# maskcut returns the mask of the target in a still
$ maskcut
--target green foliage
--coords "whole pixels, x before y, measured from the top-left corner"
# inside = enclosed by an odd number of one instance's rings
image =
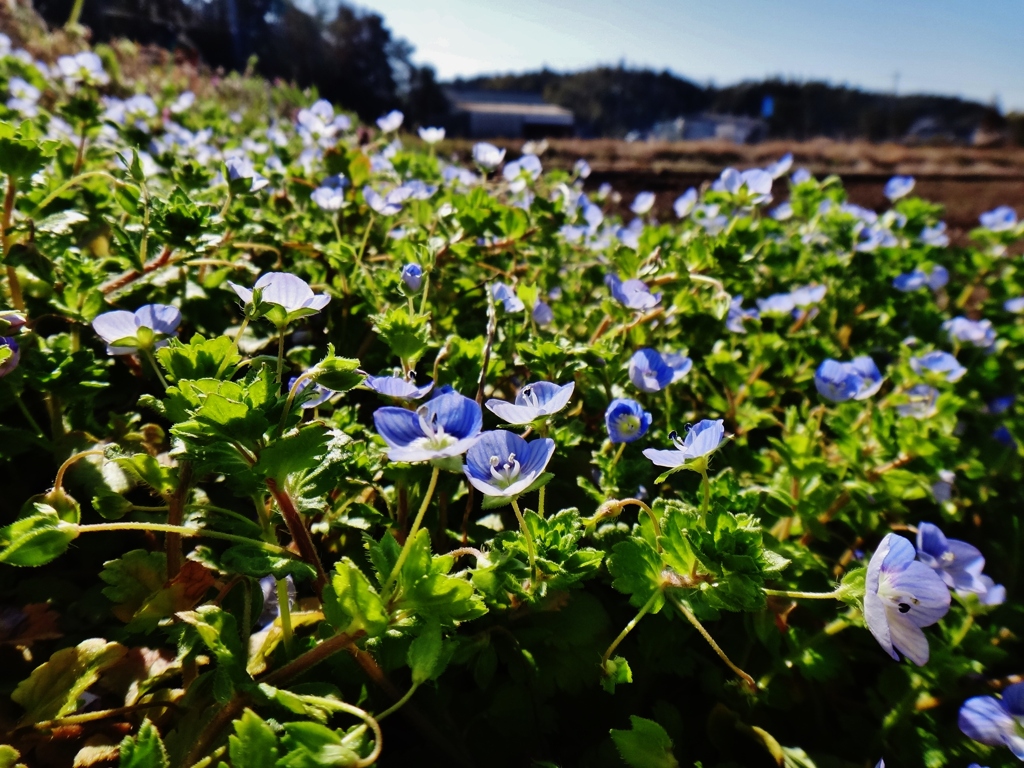
[[[676,768],[679,764],[672,752],[672,742],[664,729],[657,722],[636,716],[630,716],[631,728],[628,730],[610,730],[611,737],[623,760],[633,768]]]

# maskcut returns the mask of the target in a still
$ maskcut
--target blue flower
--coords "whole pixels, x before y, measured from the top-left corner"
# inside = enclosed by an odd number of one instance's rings
[[[928,275],[927,283],[929,288],[933,291],[937,291],[944,287],[948,283],[949,277],[949,272],[943,265],[934,265]]]
[[[892,282],[893,287],[902,292],[913,292],[927,285],[928,275],[916,267],[913,271],[899,275]]]
[[[761,314],[770,316],[775,315],[787,315],[791,314],[795,307],[793,296],[789,293],[781,293],[771,295],[764,299],[757,299],[756,302]]]
[[[724,436],[723,420],[705,420],[699,422],[688,430],[685,439],[680,438],[676,432],[671,432],[670,437],[676,446],[676,450],[644,449],[643,454],[657,466],[674,468],[683,466],[686,462],[707,457],[719,448]]]
[[[946,233],[947,226],[945,222],[940,222],[934,226],[927,226],[920,232],[919,239],[925,244],[934,247],[945,247],[949,245],[949,237]]]
[[[436,144],[445,138],[445,128],[441,127],[420,127],[418,130],[418,134],[421,140],[430,145]]]
[[[811,285],[795,288],[790,294],[795,308],[803,308],[820,303],[826,294],[828,287],[821,285]]]
[[[496,399],[490,399],[484,404],[488,409],[508,424],[517,425],[527,424],[540,418],[554,414],[561,410],[568,404],[575,387],[574,381],[561,386],[550,382],[540,381],[525,386],[516,394],[515,404]]]
[[[585,179],[589,177],[591,173],[591,168],[589,164],[586,160],[581,158],[576,161],[574,165],[574,172],[578,178]]]
[[[10,350],[10,354],[0,365],[0,378],[2,378],[10,373],[17,368],[20,360],[20,347],[16,340],[12,337],[0,337],[0,349],[5,348]]]
[[[422,269],[418,264],[412,263],[408,263],[403,268],[401,272],[401,278],[406,287],[413,291],[418,291],[422,285],[423,277],[423,273]]]
[[[639,247],[639,239],[643,232],[644,228],[643,222],[638,218],[632,220],[628,226],[618,228],[615,232],[617,239],[625,246],[636,251]]]
[[[893,176],[886,184],[884,190],[884,195],[892,201],[895,201],[909,194],[915,186],[915,179],[910,176]]]
[[[1013,208],[1004,205],[987,212],[981,214],[979,218],[981,226],[993,232],[1000,232],[1007,231],[1014,228],[1017,223],[1017,215]]]
[[[897,411],[902,417],[911,417],[919,419],[929,418],[936,413],[936,403],[940,393],[936,388],[925,384],[919,384],[912,387],[904,393],[906,401],[895,406]]]
[[[794,159],[792,153],[786,153],[783,157],[767,166],[765,170],[774,180],[786,175],[792,166]]]
[[[678,381],[686,376],[692,368],[693,363],[691,358],[681,353],[675,352],[668,352],[661,356],[668,367],[672,369],[673,373],[672,384]]]
[[[998,442],[1005,447],[1013,449],[1017,444],[1015,439],[1009,429],[1006,425],[1001,425],[993,431],[992,437]]]
[[[1024,313],[1024,296],[1006,300],[1003,305],[1005,311],[1017,314]]]
[[[962,732],[971,739],[990,746],[1007,746],[1019,760],[1024,760],[1024,683],[1017,683],[1004,688],[1001,700],[991,696],[973,697],[964,702],[959,713],[958,724]]]
[[[630,208],[632,212],[639,216],[646,214],[653,208],[656,198],[654,193],[647,191],[643,191],[637,194]]]
[[[510,191],[515,192],[521,192],[526,189],[530,181],[536,180],[541,174],[542,166],[540,159],[534,154],[525,154],[518,160],[508,163],[503,170],[503,176],[510,184]]]
[[[92,325],[97,334],[107,343],[107,353],[113,355],[131,354],[140,350],[149,351],[168,345],[170,337],[174,335],[181,320],[181,313],[176,307],[159,304],[144,305],[134,312],[118,310],[100,314],[93,320]]]
[[[497,301],[502,302],[505,311],[509,313],[515,313],[524,311],[525,307],[524,303],[508,285],[499,282],[493,284],[491,289],[493,298]]]
[[[434,386],[434,382],[430,381],[424,385],[417,388],[412,372],[407,377],[393,376],[367,376],[363,382],[367,387],[379,394],[400,399],[407,399],[418,400],[426,396]]]
[[[474,145],[472,152],[473,159],[478,165],[487,170],[492,170],[500,164],[504,158],[506,151],[486,142],[481,142]]]
[[[943,581],[929,566],[915,560],[915,548],[908,540],[891,533],[883,538],[869,562],[865,581],[864,616],[868,628],[884,650],[898,662],[901,653],[919,666],[923,666],[929,659],[929,645],[921,628],[937,623],[948,611],[952,596]]]
[[[916,546],[919,560],[936,571],[949,588],[961,591],[980,594],[986,592],[986,587],[980,578],[986,561],[979,549],[965,542],[953,539],[948,539],[938,527],[931,523],[923,522],[918,525]]]
[[[940,503],[944,503],[950,501],[952,497],[953,486],[955,482],[956,474],[949,470],[939,470],[938,474],[939,479],[934,482],[931,487],[932,493],[936,501]]]
[[[228,280],[228,284],[247,306],[254,304],[254,292],[258,290],[260,302],[275,306],[266,315],[277,327],[282,327],[292,320],[320,312],[330,301],[330,296],[325,294],[314,294],[308,283],[296,276],[288,273],[266,273],[259,278],[252,289],[247,289]]]
[[[796,170],[791,177],[791,181],[793,185],[797,185],[805,183],[813,179],[812,175],[808,169],[803,167]]]
[[[640,390],[646,392],[657,392],[675,380],[676,371],[670,367],[658,352],[648,347],[635,352],[629,361],[628,370],[630,381]]]
[[[726,319],[726,328],[733,333],[746,333],[746,329],[743,321],[759,319],[760,315],[758,311],[754,309],[744,310],[742,306],[743,300],[743,295],[737,295],[732,298]]]
[[[605,423],[612,443],[628,443],[633,442],[644,435],[648,430],[652,422],[652,416],[641,407],[639,403],[631,399],[617,398],[610,403],[605,413]]]
[[[254,193],[264,188],[269,184],[269,180],[264,177],[256,171],[253,162],[247,158],[239,156],[235,156],[227,159],[225,163],[228,173],[229,180],[233,181],[241,179],[250,181],[249,191]]]
[[[1005,586],[995,583],[993,579],[985,574],[981,574],[980,578],[984,591],[980,593],[975,593],[963,590],[955,590],[959,597],[966,599],[973,594],[980,605],[988,607],[996,607],[1003,604],[1006,599],[1006,590]]]
[[[296,397],[301,404],[301,409],[313,409],[324,403],[332,397],[336,392],[313,382],[312,379],[307,378],[302,381],[296,393]],[[288,388],[290,392],[299,377],[291,377],[288,383]],[[304,400],[301,396],[306,392],[309,388]],[[310,385],[312,385],[312,389],[309,389]]]
[[[368,185],[362,189],[364,198],[369,207],[378,214],[385,216],[393,216],[401,211],[402,204],[411,195],[411,190],[401,187],[392,190],[385,195],[381,194]]]
[[[554,319],[554,312],[550,305],[545,302],[539,300],[535,303],[531,312],[531,316],[533,320],[538,326],[543,327],[550,325]]]
[[[682,219],[694,210],[698,197],[697,189],[691,187],[674,201],[673,205],[673,209],[677,217]]]
[[[404,115],[401,111],[393,110],[385,115],[377,119],[376,122],[381,131],[385,133],[389,133],[397,131],[401,126],[404,120]]]
[[[997,336],[990,320],[975,321],[961,316],[945,321],[942,326],[948,333],[951,341],[968,344],[988,350],[994,346]]]
[[[624,282],[614,273],[608,273],[605,278],[605,283],[609,288],[614,298],[628,308],[638,310],[645,310],[653,308],[661,301],[662,293],[652,294],[645,283],[638,279],[631,279]]]
[[[530,442],[507,430],[483,432],[480,438],[467,452],[464,473],[471,484],[482,493],[488,496],[515,497],[525,492],[543,473],[555,450],[555,442],[549,438],[541,438]]]
[[[944,379],[949,382],[956,382],[967,373],[967,369],[960,364],[953,355],[943,351],[933,351],[917,357],[911,358],[910,365],[914,372],[922,376],[927,372],[935,374],[941,374]]]
[[[844,402],[852,399],[863,400],[875,394],[880,388],[883,382],[881,374],[873,360],[867,356],[861,356],[850,362],[840,362],[830,359],[823,361],[815,373],[814,382],[817,390],[823,397],[834,402]]]
[[[396,407],[381,407],[374,412],[374,420],[377,431],[389,446],[388,455],[392,461],[416,462],[447,458],[463,454],[479,440],[482,423],[482,411],[474,400],[453,392],[435,397],[414,411]]]

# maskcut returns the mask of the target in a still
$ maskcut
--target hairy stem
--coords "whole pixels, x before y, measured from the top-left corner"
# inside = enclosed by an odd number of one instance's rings
[[[733,663],[688,607],[673,595],[669,595],[669,599],[684,616],[698,631],[724,663],[738,676],[744,681],[751,691],[757,691],[757,684],[752,677]]]
[[[516,499],[512,498],[511,504],[516,515],[523,534],[526,541],[531,575],[531,592],[536,585],[538,575],[536,563],[536,556],[534,543],[532,535],[520,510]]]
[[[610,645],[604,653],[601,659],[601,664],[602,668],[620,644],[639,622],[653,607],[659,596],[662,594],[661,591],[655,591],[633,619],[628,623]]]
[[[440,467],[434,466],[426,494],[393,569],[384,584],[382,592],[383,601],[386,605],[392,596],[392,592],[405,561],[408,557],[414,538],[418,532],[435,490],[440,471]]]
[[[276,481],[272,478],[267,478],[266,484],[278,505],[286,524],[303,560],[313,566],[317,574],[314,583],[314,587],[318,597],[322,597],[322,593],[327,581],[327,577],[308,530],[287,491],[279,487]]]

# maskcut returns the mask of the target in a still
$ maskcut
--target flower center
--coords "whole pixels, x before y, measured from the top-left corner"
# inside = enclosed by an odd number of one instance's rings
[[[629,436],[636,434],[639,430],[641,425],[640,419],[636,416],[631,414],[627,414],[619,417],[617,424],[618,431],[623,434]]]
[[[489,460],[490,466],[490,471],[497,487],[504,489],[508,487],[518,479],[521,471],[521,464],[516,460],[515,453],[510,453],[507,460],[504,462],[497,456],[492,455]]]
[[[896,608],[900,614],[908,614],[914,607],[920,603],[919,599],[910,594],[905,594],[895,589],[887,577],[884,574],[880,579],[877,595],[892,607]]]
[[[528,385],[521,390],[520,395],[524,403],[532,408],[539,408],[540,406],[537,396],[532,387],[533,386]]]
[[[438,423],[438,413],[428,413],[427,407],[423,405],[417,411],[420,425],[424,436],[411,441],[410,446],[426,450],[441,450],[457,442],[458,438],[454,435],[446,433],[444,427]]]

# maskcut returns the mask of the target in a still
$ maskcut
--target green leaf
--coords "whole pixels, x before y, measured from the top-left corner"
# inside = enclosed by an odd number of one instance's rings
[[[624,761],[633,768],[676,768],[679,764],[672,752],[672,743],[666,731],[657,722],[636,716],[630,716],[631,730],[610,730],[611,737]]]
[[[324,601],[323,608],[325,616],[332,626],[340,632],[348,634],[363,630],[371,637],[379,636],[386,631],[388,624],[388,616],[380,596],[374,590],[365,574],[349,558],[343,558],[336,563],[334,572],[323,594]]]
[[[359,755],[344,745],[339,734],[323,725],[312,722],[293,722],[284,724],[285,734],[282,741],[288,752],[278,761],[277,768],[342,768],[353,765],[359,761]]]
[[[260,454],[260,458],[254,468],[256,472],[283,484],[291,473],[301,472],[318,465],[320,461],[328,452],[329,432],[322,424],[311,424],[280,438],[265,448]]]
[[[220,556],[217,564],[227,571],[256,578],[261,578],[272,575],[277,579],[283,579],[290,575],[297,581],[309,580],[315,577],[316,571],[312,566],[297,558],[278,555],[254,545],[239,544],[231,547]]]
[[[328,389],[338,392],[346,392],[361,384],[366,375],[358,371],[360,364],[359,359],[337,357],[334,353],[333,345],[329,345],[328,356],[314,367],[315,372],[314,381]]]
[[[78,705],[78,699],[99,677],[102,672],[116,663],[127,654],[127,649],[118,643],[96,638],[84,640],[77,647],[63,649],[54,653],[49,660],[35,669],[28,678],[20,683],[11,695],[11,699],[22,706],[26,711],[20,721],[21,726],[52,719],[75,711]]]
[[[247,653],[243,650],[235,617],[215,605],[202,605],[194,611],[186,611],[177,613],[178,618],[192,626],[208,649],[212,652],[218,663],[235,683],[247,683],[252,680],[245,671]]]
[[[479,617],[486,612],[482,599],[475,592],[473,584],[463,579],[446,576],[453,564],[453,558],[446,556],[432,558],[430,552],[430,534],[423,528],[412,542],[398,579],[400,602],[403,608],[413,611],[426,619],[434,618],[440,621],[457,622]]]
[[[78,526],[63,521],[52,507],[42,504],[35,504],[36,513],[18,520],[0,530],[0,562],[15,566],[32,567],[43,565],[50,562],[63,554],[78,535]]]
[[[27,768],[24,764],[19,762],[20,752],[10,745],[0,745],[0,768]]]
[[[412,681],[415,686],[435,678],[440,671],[438,663],[440,659],[443,645],[443,641],[440,624],[436,622],[430,622],[421,633],[410,645],[407,655],[407,661],[412,673]]]
[[[615,545],[607,561],[608,569],[614,578],[612,586],[619,591],[630,595],[630,604],[639,608],[646,604],[653,594],[661,592],[663,564],[657,552],[645,540],[633,537]],[[657,613],[664,604],[664,597],[660,596],[656,600],[650,612]]]
[[[140,453],[128,457],[124,456],[115,458],[115,463],[129,475],[153,489],[158,494],[164,496],[171,494],[178,487],[177,469],[161,464],[156,457],[144,453]]]
[[[151,596],[163,588],[167,578],[166,563],[166,555],[162,552],[149,552],[141,549],[131,551],[118,559],[105,562],[103,570],[100,574],[100,579],[108,585],[102,591],[104,595],[115,604],[113,611],[116,617],[127,623]]]
[[[269,725],[250,709],[246,708],[240,718],[233,723],[235,733],[229,737],[229,754],[233,768],[274,768],[279,754],[277,737]]]
[[[241,356],[232,341],[226,336],[218,336],[207,340],[203,335],[196,333],[187,345],[176,338],[170,339],[170,343],[156,352],[157,359],[166,372],[170,381],[216,378],[230,379],[236,371]]]
[[[121,743],[119,768],[168,768],[169,764],[168,754],[157,729],[147,718],[140,727],[138,735],[134,738],[128,736]]]
[[[403,307],[395,307],[373,317],[374,329],[391,351],[409,366],[420,358],[428,347],[430,331],[429,315],[411,314]]]
[[[633,683],[632,671],[626,659],[621,656],[614,656],[607,661],[603,666],[602,671],[603,674],[601,682],[603,688],[609,693],[613,693],[617,685]]]

